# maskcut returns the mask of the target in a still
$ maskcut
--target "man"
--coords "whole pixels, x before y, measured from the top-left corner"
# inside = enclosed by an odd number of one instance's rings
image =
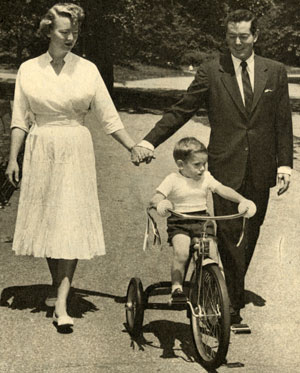
[[[200,66],[194,80],[181,100],[171,108],[147,135],[141,143],[132,150],[132,161],[136,164],[145,160],[149,162],[153,154],[153,150],[187,122],[197,111],[201,105],[206,104],[211,128],[208,150],[209,154],[208,167],[213,176],[222,183],[231,187],[249,199],[254,201],[257,207],[257,214],[247,222],[244,240],[240,246],[236,247],[242,228],[241,219],[218,223],[218,243],[225,274],[231,304],[232,324],[241,322],[240,309],[245,306],[244,293],[244,278],[252,257],[266,211],[269,197],[269,189],[276,185],[276,174],[279,187],[278,194],[284,193],[289,187],[293,156],[292,124],[288,92],[287,75],[283,64],[255,55],[253,49],[258,37],[257,22],[253,14],[247,10],[236,10],[226,18],[226,39],[229,49],[228,53]],[[214,195],[214,207],[216,216],[236,213],[236,204]]]

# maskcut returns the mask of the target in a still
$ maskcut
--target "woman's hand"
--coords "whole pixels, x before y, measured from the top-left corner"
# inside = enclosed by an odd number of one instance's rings
[[[151,150],[142,146],[136,145],[132,148],[131,153],[131,160],[134,165],[139,166],[139,164],[145,161],[147,165],[148,164],[149,164],[154,157],[154,152]]]
[[[246,210],[246,214],[244,215],[246,218],[250,218],[255,215],[256,211],[256,206],[254,202],[250,200],[246,199],[244,199],[239,203],[238,208],[239,213],[244,213]]]
[[[164,199],[158,203],[156,207],[158,215],[163,216],[161,217],[166,217],[170,214],[169,209],[173,209],[173,204],[168,199]]]
[[[17,183],[19,182],[19,166],[17,161],[9,161],[7,168],[5,173],[9,180],[11,184],[15,187],[17,187]]]

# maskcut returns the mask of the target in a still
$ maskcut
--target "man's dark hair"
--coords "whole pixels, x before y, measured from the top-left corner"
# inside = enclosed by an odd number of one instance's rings
[[[251,21],[251,25],[250,30],[253,36],[257,31],[257,19],[255,15],[250,11],[245,9],[239,9],[229,13],[225,20],[225,25],[226,31],[227,33],[227,29],[228,23],[234,22],[232,23],[238,23],[244,21],[248,22]]]

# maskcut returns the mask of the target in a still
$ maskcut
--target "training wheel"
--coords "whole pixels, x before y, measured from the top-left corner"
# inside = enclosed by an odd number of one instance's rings
[[[139,278],[132,278],[129,283],[127,291],[127,298],[125,307],[126,311],[127,328],[130,334],[134,336],[137,336],[141,334],[144,315],[144,298],[142,282]]]

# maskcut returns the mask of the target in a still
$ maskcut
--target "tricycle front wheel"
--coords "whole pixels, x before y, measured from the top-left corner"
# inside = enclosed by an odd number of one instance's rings
[[[190,320],[193,338],[200,364],[208,370],[213,370],[219,367],[225,360],[228,349],[230,337],[230,321],[229,300],[225,280],[217,264],[209,264],[202,267],[202,281],[200,282],[199,277],[194,270],[191,279],[191,284],[189,298],[193,308]]]

